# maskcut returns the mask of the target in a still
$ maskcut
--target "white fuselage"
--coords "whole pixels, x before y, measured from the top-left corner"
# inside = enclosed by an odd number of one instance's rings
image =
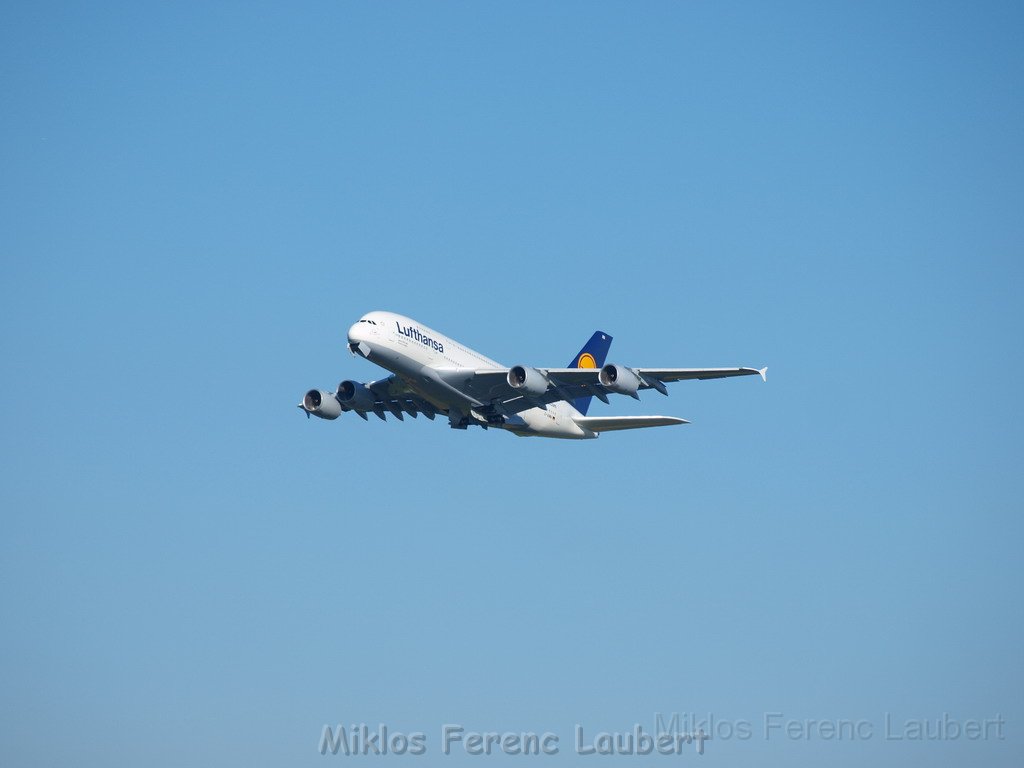
[[[479,403],[447,384],[435,372],[441,370],[449,371],[462,369],[472,371],[489,368],[504,368],[501,364],[462,345],[456,341],[407,317],[390,312],[376,311],[365,315],[348,330],[349,347],[355,353],[392,372],[413,392],[448,414],[469,415]],[[582,427],[574,421],[582,415],[567,402],[554,402],[543,408],[530,408],[508,418],[506,423],[499,426],[516,434],[581,439],[597,437],[596,433]]]

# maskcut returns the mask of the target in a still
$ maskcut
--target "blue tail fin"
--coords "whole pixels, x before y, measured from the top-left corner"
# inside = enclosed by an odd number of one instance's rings
[[[568,365],[567,368],[601,368],[605,363],[607,354],[612,341],[612,336],[597,330]],[[569,401],[571,405],[582,414],[586,416],[592,397],[588,396]]]

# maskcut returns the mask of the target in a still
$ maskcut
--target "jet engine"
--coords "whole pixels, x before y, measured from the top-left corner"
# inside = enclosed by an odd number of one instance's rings
[[[305,395],[302,402],[302,406],[308,413],[327,420],[333,420],[339,417],[342,412],[342,408],[338,401],[333,394],[318,390],[310,390]]]
[[[622,366],[612,364],[608,364],[601,369],[598,376],[600,384],[612,392],[637,397],[637,391],[642,383],[639,377],[631,370]]]
[[[538,397],[544,394],[548,388],[548,379],[539,371],[533,368],[519,365],[510,368],[507,377],[508,384],[514,389],[522,391],[524,394]]]
[[[373,410],[376,398],[372,391],[364,384],[348,380],[344,380],[338,386],[336,397],[338,401],[342,403],[348,408],[360,411]]]

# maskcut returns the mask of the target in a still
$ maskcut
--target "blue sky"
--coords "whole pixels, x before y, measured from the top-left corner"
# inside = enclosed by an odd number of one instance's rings
[[[357,762],[472,763],[486,759],[439,755],[443,723],[480,731],[555,731],[562,741],[557,758],[490,758],[571,765],[621,761],[573,754],[573,731],[652,729],[659,711],[752,723],[751,739],[712,739],[704,753],[644,760],[708,765],[1018,765],[1024,756],[1020,399],[1024,221],[1022,10],[1014,3],[751,3],[367,4],[9,4],[0,37],[0,233],[3,279],[0,283],[0,520],[0,761],[12,765],[321,765],[354,760],[316,752],[323,724],[368,722],[427,734],[427,758],[358,757]],[[668,413],[694,424],[573,443],[450,430],[440,422],[307,422],[293,407],[305,389],[380,373],[343,349],[346,327],[371,308],[403,312],[507,364],[563,365],[596,327],[615,336],[610,359],[631,365],[770,365],[769,379],[678,383],[669,396],[595,403],[593,413]],[[886,712],[894,721],[1003,718],[1003,739],[900,741],[882,738]],[[870,721],[871,739],[764,738],[764,717],[774,711],[787,720]]]

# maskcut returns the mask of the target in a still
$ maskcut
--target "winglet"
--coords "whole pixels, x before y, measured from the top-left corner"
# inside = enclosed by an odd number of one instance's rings
[[[763,381],[766,382],[767,366],[764,367],[758,371]]]

